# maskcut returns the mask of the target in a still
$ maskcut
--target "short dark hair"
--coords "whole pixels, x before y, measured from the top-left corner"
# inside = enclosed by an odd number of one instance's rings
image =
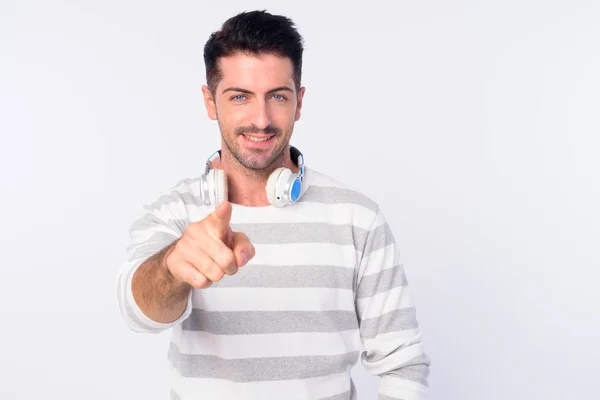
[[[301,84],[302,58],[304,49],[302,36],[298,32],[293,21],[289,18],[279,15],[270,14],[264,10],[258,11],[242,12],[226,20],[219,31],[213,32],[206,43],[204,49],[204,58],[206,69],[207,85],[214,96],[217,85],[222,78],[222,74],[218,66],[219,57],[226,57],[238,52],[254,55],[269,54],[290,58],[293,65],[293,78],[297,91]]]

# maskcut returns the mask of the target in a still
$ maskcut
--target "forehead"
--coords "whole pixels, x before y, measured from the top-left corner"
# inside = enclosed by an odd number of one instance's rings
[[[251,55],[242,53],[236,53],[233,55],[219,59],[219,66],[222,76],[222,78],[218,86],[218,90],[222,90],[229,87],[238,87],[257,92],[268,91],[274,87],[287,85],[293,89],[293,65],[291,60],[287,57],[282,57],[272,54]]]

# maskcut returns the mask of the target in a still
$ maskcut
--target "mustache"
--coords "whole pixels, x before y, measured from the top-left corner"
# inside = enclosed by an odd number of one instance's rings
[[[254,133],[255,134],[257,133],[274,134],[276,135],[281,133],[281,129],[273,126],[268,125],[265,129],[260,129],[255,126],[246,126],[238,127],[236,130],[236,134]]]

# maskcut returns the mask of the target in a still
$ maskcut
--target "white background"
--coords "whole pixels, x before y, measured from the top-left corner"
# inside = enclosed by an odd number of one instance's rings
[[[381,205],[400,243],[427,349],[431,359],[431,399],[458,400],[543,399],[599,399],[600,358],[600,256],[599,122],[600,98],[600,7],[598,1],[466,1],[340,2],[158,1],[0,1],[1,265],[0,399],[166,399],[168,395],[166,356],[168,333],[155,336],[136,334],[124,327],[116,303],[116,273],[125,256],[128,229],[137,208],[182,178],[201,174],[205,159],[219,144],[218,126],[206,117],[200,87],[205,82],[202,49],[209,34],[238,11],[261,8],[293,18],[306,41],[303,84],[307,87],[303,116],[296,126],[293,141],[305,154],[308,164],[366,193]],[[358,367],[355,371],[361,400],[376,399],[376,380]]]

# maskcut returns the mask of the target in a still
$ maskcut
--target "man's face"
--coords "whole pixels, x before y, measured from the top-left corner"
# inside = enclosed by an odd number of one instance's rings
[[[206,106],[210,119],[218,120],[223,142],[238,162],[248,169],[259,170],[268,168],[280,157],[290,141],[295,122],[300,118],[300,112],[305,88],[296,91],[293,76],[293,64],[289,58],[283,58],[270,54],[265,54],[258,56],[237,53],[229,57],[219,59],[219,66],[222,76],[213,97],[207,87],[203,87]]]

